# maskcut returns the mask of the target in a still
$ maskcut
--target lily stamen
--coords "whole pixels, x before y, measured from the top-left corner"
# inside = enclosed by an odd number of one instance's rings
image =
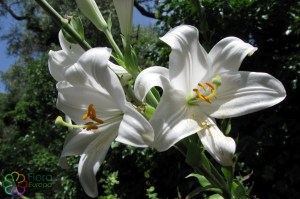
[[[202,95],[198,89],[193,89],[194,92],[196,92],[196,98],[198,98],[209,103],[211,103],[210,99],[203,95]]]
[[[97,118],[96,114],[96,110],[94,109],[93,104],[91,104],[88,106],[87,113],[86,113],[82,116],[82,120],[85,120],[89,118],[97,123],[91,122],[89,122],[85,124],[86,131],[87,130],[98,129],[98,125],[104,123],[104,121],[98,118]]]
[[[206,90],[206,88],[204,84],[200,83],[198,83],[198,87],[199,85],[205,92]]]
[[[212,103],[210,98],[211,98],[213,95],[215,99],[216,97],[215,90],[216,92],[216,90],[214,86],[208,82],[206,82],[207,87],[211,88],[210,89],[210,94],[206,96],[202,94],[201,94],[200,90],[196,88],[192,90],[196,93],[196,98],[200,99],[204,101],[205,101],[210,104]],[[202,83],[197,84],[206,92],[207,88],[206,90],[205,85],[201,84]]]
[[[210,87],[213,92],[215,89],[215,88],[211,83],[207,82],[205,84],[209,87]]]
[[[200,99],[204,101],[205,101],[210,104],[212,103],[211,99],[213,96],[216,100],[217,98],[216,92],[221,84],[221,76],[217,75],[217,76],[213,78],[213,83],[207,82],[204,83],[206,84],[198,83],[198,86],[205,92],[207,92],[208,88],[210,89],[210,93],[206,95],[200,92],[200,90],[196,88],[192,90],[196,93],[196,98]]]
[[[85,119],[89,118],[94,121],[100,124],[104,123],[104,121],[96,117],[96,111],[93,106],[93,104],[90,104],[88,107],[87,113],[82,116],[82,120],[87,120]]]
[[[93,106],[91,103],[88,107],[87,112],[82,116],[82,120],[85,120],[89,118],[95,122],[88,122],[82,125],[75,125],[71,123],[68,123],[63,120],[61,116],[58,116],[56,119],[55,124],[63,126],[70,128],[82,128],[88,130],[98,129],[99,125],[104,123],[104,121],[96,117],[96,111]]]
[[[89,122],[85,124],[86,128],[85,126],[86,130],[98,129],[98,127],[95,123],[91,122]]]

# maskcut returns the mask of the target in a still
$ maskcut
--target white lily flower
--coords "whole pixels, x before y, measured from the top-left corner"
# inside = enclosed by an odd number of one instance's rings
[[[62,72],[64,80],[57,83],[58,96],[57,107],[74,121],[77,125],[73,125],[63,121],[61,117],[57,118],[56,123],[72,128],[74,128],[69,135],[63,148],[62,157],[73,155],[81,155],[78,171],[80,181],[85,191],[89,196],[94,197],[98,196],[97,184],[95,176],[104,159],[111,144],[114,140],[126,144],[138,147],[145,147],[151,145],[153,141],[154,133],[150,124],[139,112],[135,110],[131,103],[126,101],[123,89],[117,76],[109,66],[108,60],[111,54],[111,50],[107,48],[94,48],[84,53],[77,62],[70,66],[58,70]]]
[[[119,22],[120,24],[121,32],[124,36],[128,36],[131,34],[132,30],[132,19],[134,3],[134,0],[113,0],[117,13]]]
[[[63,50],[55,51],[50,50],[48,54],[49,55],[48,64],[49,69],[50,73],[56,81],[61,81],[64,79],[63,74],[62,72],[64,67],[68,67],[76,63],[79,58],[85,51],[81,46],[77,44],[73,44],[67,41],[64,37],[62,31],[59,31],[59,36],[58,34],[60,45],[62,49]]]
[[[107,28],[107,24],[100,11],[95,1],[93,0],[75,0],[79,9],[99,30],[103,31]]]
[[[200,138],[204,146],[211,155],[221,164],[225,166],[232,164],[232,157],[235,151],[236,146],[233,139],[225,136],[218,128],[211,118],[227,118],[239,116],[263,109],[275,105],[284,99],[286,95],[285,90],[281,82],[270,75],[265,73],[261,73],[238,71],[242,61],[246,55],[253,54],[256,48],[235,37],[228,37],[223,39],[214,46],[208,54],[206,52],[200,44],[198,40],[198,30],[193,26],[182,25],[173,29],[160,39],[166,43],[172,48],[169,61],[169,69],[157,66],[151,67],[141,72],[137,78],[135,84],[135,95],[143,102],[146,95],[151,88],[155,86],[159,86],[163,88],[163,95],[159,104],[153,116],[150,121],[155,132],[155,137],[154,146],[157,150],[162,151],[166,150],[180,140],[194,133],[198,132]]]
[[[80,57],[85,51],[80,45],[71,43],[66,40],[63,35],[62,31],[60,31],[59,34],[59,40],[62,50],[56,51],[49,50],[49,54],[48,65],[50,73],[56,81],[60,81],[64,80],[63,73],[64,70],[72,65],[77,62]],[[109,61],[108,60],[108,65],[117,75],[122,76],[128,76],[129,74],[124,68]]]

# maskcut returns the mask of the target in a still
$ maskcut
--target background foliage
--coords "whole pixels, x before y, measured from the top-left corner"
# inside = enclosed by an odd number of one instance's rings
[[[298,148],[300,141],[300,125],[295,116],[299,111],[300,31],[300,0],[230,0],[226,1],[216,0],[175,0],[153,1],[136,1],[137,6],[145,15],[155,17],[158,21],[156,27],[136,28],[133,38],[142,66],[161,65],[167,66],[169,48],[157,39],[167,31],[178,24],[189,24],[198,27],[200,32],[200,41],[208,51],[221,38],[232,35],[249,42],[258,47],[258,51],[243,62],[241,70],[257,71],[270,73],[284,83],[288,97],[278,105],[263,111],[232,119],[232,128],[231,135],[238,140],[239,169],[237,175],[245,176],[246,184],[253,185],[252,198],[298,198],[300,190],[296,186],[300,184],[300,168],[299,164],[300,154]],[[14,18],[20,22],[6,35],[1,37],[9,42],[9,53],[18,55],[19,59],[7,72],[1,74],[1,79],[6,86],[6,92],[0,95],[0,169],[3,174],[15,171],[47,175],[52,175],[53,186],[47,189],[31,188],[26,191],[27,197],[64,198],[87,198],[78,181],[77,172],[78,157],[68,158],[69,169],[63,171],[58,165],[59,157],[67,131],[54,125],[54,120],[59,113],[55,106],[56,94],[55,83],[49,74],[47,66],[47,52],[51,49],[59,49],[57,35],[59,28],[53,21],[38,8],[34,1],[20,0],[16,1],[0,0],[0,15],[15,14]],[[134,149],[115,142],[98,174],[100,198],[184,198],[196,185],[195,179],[185,178],[191,171],[177,151],[173,149],[159,154],[151,149]],[[48,0],[63,16],[80,15],[73,1]],[[108,46],[103,38],[87,20],[83,19],[88,40],[96,46]],[[106,17],[112,12],[113,29],[117,39],[119,34],[118,25],[111,1],[96,1]],[[0,198],[5,198],[4,192],[0,189]],[[12,7],[5,7],[13,3]]]

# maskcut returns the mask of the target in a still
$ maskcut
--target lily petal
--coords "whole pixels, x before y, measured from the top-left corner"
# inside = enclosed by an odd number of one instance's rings
[[[83,129],[72,129],[68,136],[63,148],[63,150],[61,156],[62,157],[70,156],[75,155],[79,155],[83,154],[87,146],[94,140],[95,140],[98,135],[99,134],[92,132],[94,131],[87,131]]]
[[[205,112],[212,117],[217,118],[224,118],[235,117],[258,111],[262,109],[270,107],[280,102],[285,98],[286,94],[285,90],[281,82],[269,74],[263,73],[231,71],[231,72],[224,73],[220,74],[222,79],[222,84],[217,92],[218,98],[211,104],[203,103],[201,107],[203,110]]]
[[[78,86],[74,87],[66,82],[59,82],[57,85],[58,95],[57,104],[57,108],[62,111],[71,118],[77,124],[83,124],[82,118],[83,114],[85,114],[89,105],[93,104],[95,109],[97,112],[97,116],[101,118],[101,119],[105,119],[122,113],[117,106],[113,101],[110,95],[106,93],[102,93],[94,88],[85,86]]]
[[[64,67],[66,66],[70,66],[75,63],[71,60],[63,50],[57,51],[51,51],[50,49],[48,56],[49,56],[48,63],[49,71],[52,76],[56,81],[60,81],[64,80],[63,71]]]
[[[98,195],[97,183],[96,178],[96,174],[104,160],[104,159],[111,144],[117,135],[117,128],[119,127],[119,123],[118,122],[105,126],[104,126],[97,132],[98,136],[93,142],[88,145],[85,151],[81,156],[78,167],[78,172],[80,181],[83,188],[87,194],[91,197],[97,197]]]
[[[118,75],[129,75],[129,74],[124,68],[109,61],[108,64],[109,67]]]
[[[168,149],[180,140],[199,131],[201,122],[205,120],[206,116],[204,116],[199,108],[195,106],[193,107],[188,107],[186,104],[186,99],[180,91],[169,88],[171,89],[165,90],[160,102],[153,116],[150,121],[155,133],[154,147],[159,151],[164,151]]]
[[[120,109],[124,111],[126,107],[125,106],[126,101],[124,92],[121,84],[118,78],[114,72],[110,69],[108,64],[108,60],[111,54],[111,49],[107,48],[94,48],[89,50],[80,57],[78,64],[87,75],[88,79],[92,78],[100,85],[107,90],[113,101],[118,105]],[[74,75],[73,73],[69,76],[73,77]],[[71,71],[76,72],[77,71]]]
[[[148,121],[138,112],[129,104],[127,104],[127,110],[126,110],[118,132],[118,136],[116,139],[116,141],[133,146],[138,147],[146,147],[152,144],[154,137],[154,133],[152,127]]]
[[[200,44],[198,40],[198,31],[195,27],[186,25],[182,25],[174,28],[161,38],[161,40],[168,44],[172,49],[169,60],[170,78],[171,85],[175,88],[182,91],[187,96],[191,96],[193,93],[193,88],[196,87],[200,80],[207,75],[208,65],[207,54],[203,47]]]
[[[145,99],[147,94],[150,90],[152,87],[157,86],[161,87],[164,89],[169,83],[169,70],[166,68],[158,66],[154,66],[146,69],[141,72],[137,77],[134,86],[134,91],[136,96],[139,100],[143,102]]]
[[[217,43],[211,50],[208,55],[209,60],[210,58],[211,64],[211,74],[216,74],[229,71],[237,71],[239,68],[242,62],[247,55],[251,55],[258,49],[247,43],[246,43],[240,39],[235,37],[226,37]]]
[[[210,121],[208,125],[210,125],[207,127],[202,129],[198,134],[205,149],[211,154],[214,159],[222,165],[225,166],[231,166],[233,163],[232,159],[236,149],[236,145],[234,140],[230,137],[226,137],[219,129],[216,125],[216,124],[211,121]]]
[[[64,68],[73,65],[85,51],[77,44],[72,44],[67,41],[66,40],[63,36],[62,31],[60,31],[59,34],[59,39],[62,50],[58,51],[54,51],[50,50],[49,52],[49,56],[48,63],[50,73],[56,81],[60,81],[64,80],[63,73]]]
[[[59,39],[60,45],[62,49],[68,56],[73,61],[74,64],[85,51],[81,46],[77,44],[73,44],[69,42],[65,39],[61,30],[59,32]]]

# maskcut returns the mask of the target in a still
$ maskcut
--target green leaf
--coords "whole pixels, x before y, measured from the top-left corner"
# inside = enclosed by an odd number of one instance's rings
[[[227,119],[223,119],[221,122],[221,128],[224,134],[227,135],[230,133],[231,129],[231,119],[229,118]]]
[[[190,136],[189,138],[185,140],[185,145],[187,146],[186,163],[195,168],[200,167],[206,169],[209,173],[211,170],[210,162],[207,158],[204,152],[204,148],[202,146],[199,142],[199,138],[194,136]]]
[[[196,177],[198,181],[201,186],[202,187],[198,187],[188,194],[186,198],[188,198],[186,199],[192,198],[202,192],[206,191],[215,192],[221,194],[223,193],[221,189],[217,188],[216,188],[212,185],[211,184],[203,175],[195,173],[193,173],[189,175],[185,178]]]
[[[84,35],[84,30],[82,22],[80,17],[76,16],[75,16],[73,17],[72,17],[71,21],[71,25],[80,36],[80,38],[84,40],[85,36]]]
[[[109,15],[107,21],[108,29],[111,33],[112,29],[112,13],[110,12],[109,11]]]
[[[193,143],[194,142],[190,142],[187,144],[187,148],[186,163],[193,167],[198,167],[202,165],[202,164],[206,164],[207,167],[207,164],[201,160],[202,158],[203,148],[197,144]]]
[[[235,181],[232,184],[232,193],[235,198],[242,199],[246,199],[248,198],[245,187],[244,187],[242,183],[237,180],[233,180]]]
[[[160,93],[158,92],[156,88],[152,88],[151,91],[159,103],[160,99]]]
[[[221,195],[217,194],[216,194],[209,196],[208,199],[224,199]]]
[[[231,167],[222,167],[221,170],[226,180],[227,184],[227,188],[231,194],[232,185],[233,177],[234,177],[233,174],[233,168]]]
[[[201,153],[201,157],[200,161],[202,162],[202,166],[208,171],[211,171],[211,164],[207,157],[206,156],[203,150]]]
[[[150,119],[155,111],[155,108],[151,107],[153,106],[148,106],[148,104],[145,108],[145,111],[144,112],[147,119]]]
[[[217,188],[212,187],[214,186],[208,185],[210,186],[202,187],[198,187],[191,192],[186,196],[186,199],[189,199],[194,197],[202,192],[208,191],[212,191],[218,193],[222,193],[222,190]]]
[[[231,182],[232,180],[232,176],[233,178],[232,173],[232,168],[230,167],[222,167],[221,170],[227,182]]]
[[[193,173],[189,175],[185,178],[195,177],[197,178],[199,183],[202,187],[205,187],[212,184],[202,175],[194,173]]]

